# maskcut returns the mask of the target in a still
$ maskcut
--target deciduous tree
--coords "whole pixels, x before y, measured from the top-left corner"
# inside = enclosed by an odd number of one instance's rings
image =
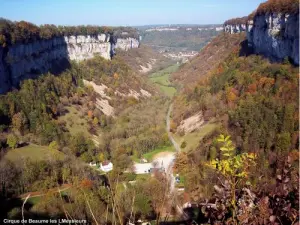
[[[17,147],[18,143],[18,137],[14,134],[9,134],[7,137],[7,143],[9,147],[13,149]]]

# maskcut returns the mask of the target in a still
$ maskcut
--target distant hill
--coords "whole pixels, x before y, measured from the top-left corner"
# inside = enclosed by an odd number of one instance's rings
[[[149,47],[142,44],[139,48],[135,49],[131,49],[130,51],[126,51],[118,50],[117,52],[117,56],[115,56],[124,60],[134,71],[138,71],[145,74],[150,72],[154,72],[161,69],[166,67],[174,63],[175,62],[165,57],[161,54],[155,51]]]
[[[141,42],[146,45],[158,50],[167,51],[177,52],[182,51],[198,51],[213,37],[217,35],[222,26],[210,25],[205,26],[187,25],[182,26],[182,25],[174,26],[163,26],[145,27],[148,29],[139,29],[141,34],[142,38]]]
[[[215,38],[206,46],[200,51],[198,56],[197,56],[189,62],[182,65],[180,69],[175,73],[172,74],[172,80],[176,83],[181,85],[192,84],[208,72],[215,67],[221,62],[232,52],[233,48],[238,47],[245,38],[245,34],[240,34],[230,35],[225,33],[221,33]]]

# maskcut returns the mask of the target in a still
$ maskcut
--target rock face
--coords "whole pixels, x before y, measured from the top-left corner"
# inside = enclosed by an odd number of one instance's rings
[[[287,58],[292,60],[294,64],[299,65],[299,13],[295,14],[279,13],[267,13],[263,14],[259,14],[255,15],[253,19],[247,21],[247,24],[231,24],[225,23],[224,28],[225,32],[232,33],[239,33],[245,30],[247,34],[248,46],[253,48],[254,53],[263,55],[274,61],[281,61]]]
[[[119,48],[127,51],[128,50],[134,48],[138,48],[139,46],[139,41],[137,39],[131,38],[124,39],[118,38],[116,44],[115,43],[115,48]]]
[[[245,31],[246,31],[246,25],[248,18],[249,17],[243,17],[239,18],[235,18],[225,21],[223,27],[224,27],[224,31],[230,33],[230,34],[239,33]]]
[[[3,60],[5,56],[5,49],[1,47],[0,48],[0,93],[4,93],[4,92],[8,91],[8,90],[10,86],[9,73],[6,65]]]
[[[107,59],[111,59],[111,50],[110,35],[106,34],[100,34],[102,35],[92,36],[91,35],[83,36],[84,35],[74,36],[64,37],[65,41],[67,44],[67,50],[69,58],[72,60],[80,61],[86,59],[92,58],[95,54],[99,54],[103,57]]]
[[[273,60],[282,60],[287,57],[291,59],[295,65],[299,65],[299,14],[288,14],[275,13],[271,14],[266,14],[255,16],[253,21],[248,21],[247,32],[247,37],[249,46],[253,47],[255,53],[262,54],[269,58]]]
[[[20,81],[30,78],[34,78],[44,73],[51,72],[55,73],[64,69],[68,66],[70,60],[80,61],[86,59],[92,58],[96,54],[110,60],[115,51],[115,48],[119,48],[126,51],[132,48],[139,48],[139,40],[132,38],[117,38],[107,34],[100,34],[98,35],[85,35],[57,37],[47,40],[41,40],[26,44],[17,44],[4,48],[0,47],[0,93],[4,93],[12,87],[15,87],[19,85]]]
[[[246,24],[228,24],[224,25],[224,31],[231,34],[238,33],[245,31],[246,31]]]

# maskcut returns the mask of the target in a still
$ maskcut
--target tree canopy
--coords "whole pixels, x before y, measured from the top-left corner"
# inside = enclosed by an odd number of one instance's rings
[[[4,47],[18,43],[28,43],[33,42],[39,40],[47,40],[56,37],[75,35],[95,35],[103,33],[107,33],[112,34],[117,37],[124,37],[122,38],[131,37],[138,38],[137,30],[133,28],[129,27],[117,27],[95,26],[88,25],[86,26],[81,25],[79,26],[56,26],[51,24],[47,24],[39,26],[29,22],[23,21],[19,21],[13,22],[6,19],[0,18],[0,46]]]

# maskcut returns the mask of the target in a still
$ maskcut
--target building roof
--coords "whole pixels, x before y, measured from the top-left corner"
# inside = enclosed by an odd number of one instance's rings
[[[101,163],[102,166],[106,166],[110,164],[112,162],[108,161],[105,161]]]

